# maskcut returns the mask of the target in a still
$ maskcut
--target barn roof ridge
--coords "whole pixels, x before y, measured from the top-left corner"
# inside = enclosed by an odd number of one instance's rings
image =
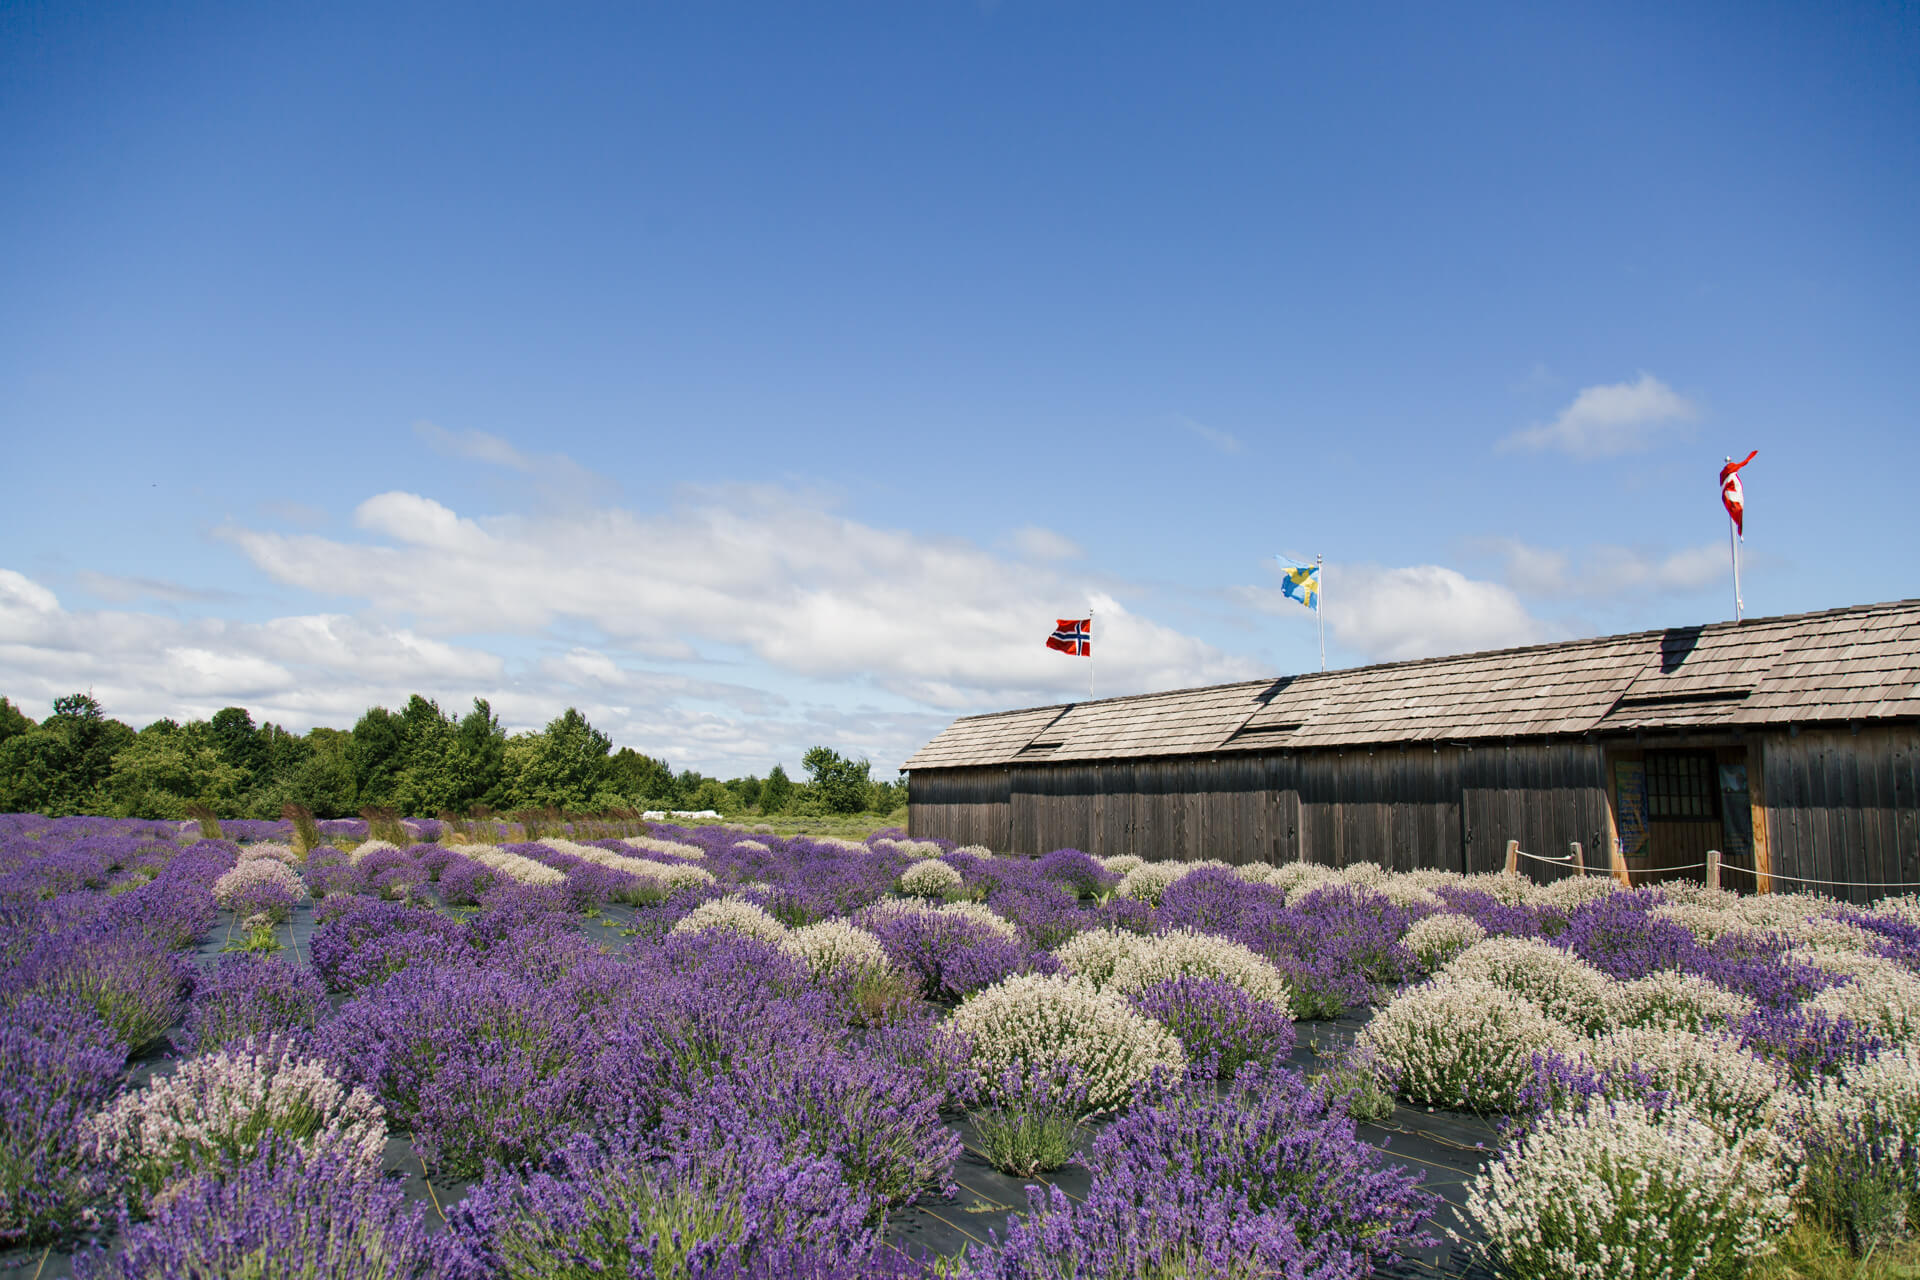
[[[1580,732],[1920,716],[1920,597],[1765,617],[1690,624],[1191,687],[961,716],[906,762],[906,769],[998,764],[1047,758],[1073,760],[1439,739],[1562,735]],[[1905,613],[1913,616],[1906,626],[1834,633],[1835,620]],[[1456,680],[1421,685],[1420,674],[1451,667]],[[1411,677],[1397,682],[1379,679],[1388,671]],[[1563,653],[1569,661],[1538,663]]]

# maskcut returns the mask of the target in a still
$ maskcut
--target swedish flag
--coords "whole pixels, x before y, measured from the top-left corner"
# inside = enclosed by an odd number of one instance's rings
[[[1286,596],[1317,612],[1320,585],[1318,565],[1303,565],[1275,556],[1287,570],[1283,577],[1282,592]]]

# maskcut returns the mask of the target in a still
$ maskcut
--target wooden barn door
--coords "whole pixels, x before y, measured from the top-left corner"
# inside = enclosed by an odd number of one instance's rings
[[[1704,880],[1704,871],[1691,865],[1704,862],[1708,851],[1725,844],[1718,763],[1714,751],[1648,750],[1644,757],[1647,831],[1647,882],[1673,878]],[[1661,875],[1661,869],[1686,866],[1689,870]]]

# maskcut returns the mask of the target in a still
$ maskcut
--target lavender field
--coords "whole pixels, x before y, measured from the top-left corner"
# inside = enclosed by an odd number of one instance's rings
[[[1816,1245],[1850,1266],[1898,1254],[1920,1211],[1920,900],[1891,899],[1868,911],[1807,895],[1744,897],[1683,883],[1630,892],[1601,877],[1538,884],[1516,877],[1097,859],[1071,849],[1020,859],[882,832],[864,842],[652,824],[643,834],[580,840],[422,821],[371,840],[365,823],[226,823],[218,840],[161,821],[0,817],[0,1244],[9,1276],[256,1276],[1072,1277],[1785,1276]]]

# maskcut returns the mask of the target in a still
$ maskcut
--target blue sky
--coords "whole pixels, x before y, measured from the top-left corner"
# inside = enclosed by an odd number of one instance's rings
[[[1278,597],[1274,551],[1325,555],[1329,658],[1336,666],[1730,617],[1720,459],[1751,450],[1744,587],[1749,617],[1914,596],[1920,358],[1920,6],[1137,5],[1009,3],[528,6],[0,5],[0,690],[35,713],[80,687],[133,723],[238,703],[280,723],[348,725],[368,703],[487,696],[520,728],[577,704],[621,742],[712,773],[759,772],[824,740],[893,767],[954,714],[1084,696],[1086,665],[1040,648],[1054,617],[1097,605],[1097,689],[1116,694],[1317,667],[1313,617]]]

